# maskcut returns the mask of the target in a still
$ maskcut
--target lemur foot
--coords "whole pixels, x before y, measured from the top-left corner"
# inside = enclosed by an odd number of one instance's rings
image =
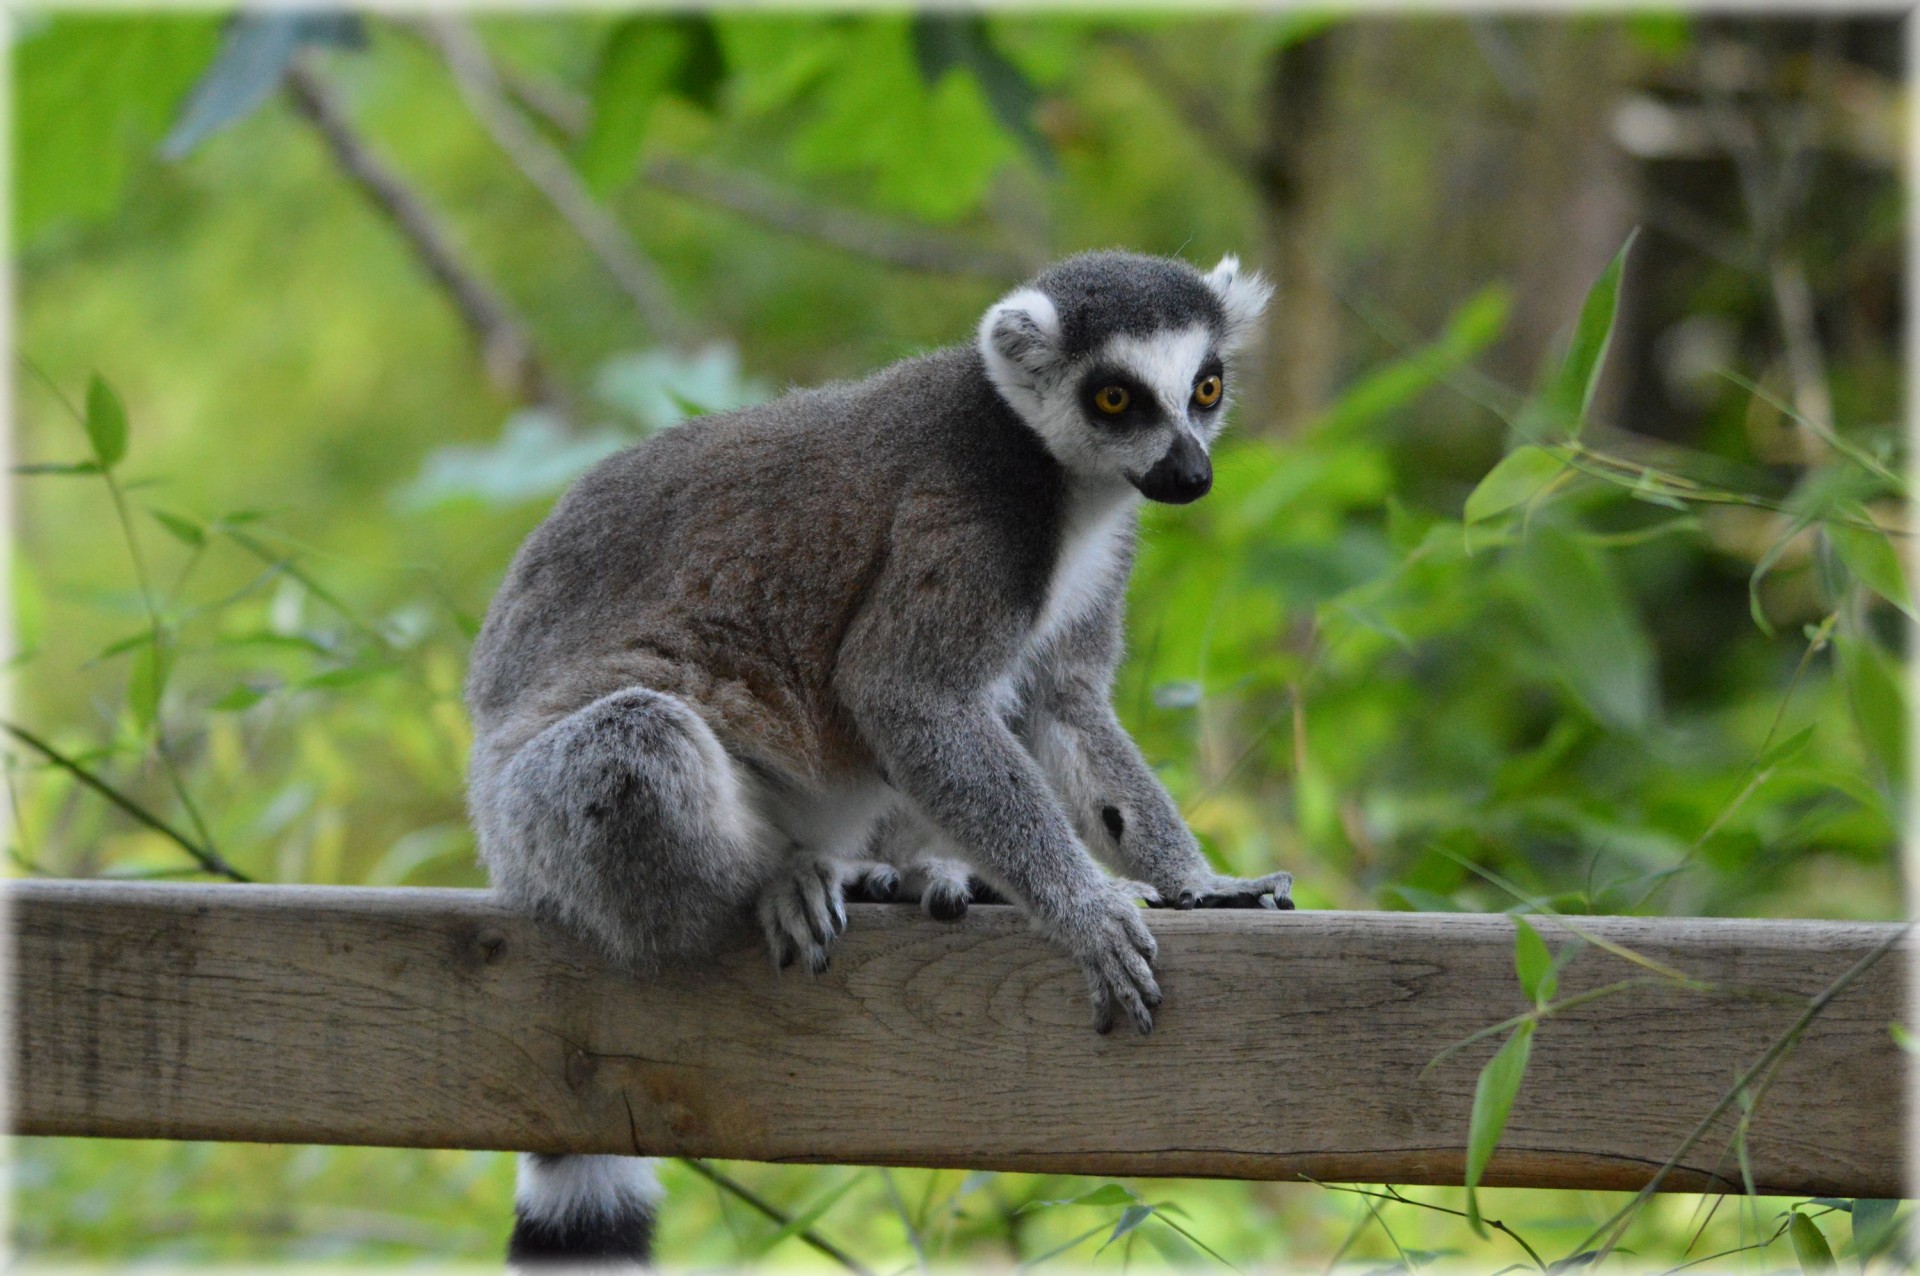
[[[901,899],[904,890],[901,872],[892,865],[879,863],[856,866],[846,897],[853,902],[892,903]]]
[[[757,902],[756,912],[774,962],[782,970],[801,960],[812,974],[820,974],[828,968],[828,946],[847,926],[841,866],[827,857],[803,856],[795,858],[786,870],[765,885]]]
[[[868,863],[854,866],[846,896],[851,901],[876,903],[917,902],[930,917],[944,922],[963,919],[971,904],[993,905],[1011,902],[995,889],[956,860],[933,859],[915,863],[902,870],[885,863]]]
[[[1085,973],[1093,1006],[1095,1031],[1104,1035],[1111,1031],[1123,1012],[1142,1036],[1152,1032],[1154,1013],[1163,1000],[1151,967],[1158,948],[1144,921],[1134,900],[1152,891],[1136,883],[1110,879],[1088,905],[1049,929],[1054,937],[1076,957]]]
[[[1291,873],[1282,871],[1250,880],[1215,874],[1184,885],[1170,896],[1163,893],[1147,898],[1150,906],[1181,909],[1210,908],[1262,908],[1272,910],[1292,910]]]

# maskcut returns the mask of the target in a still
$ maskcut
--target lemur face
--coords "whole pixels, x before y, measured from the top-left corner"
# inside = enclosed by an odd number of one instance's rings
[[[1205,275],[1175,260],[1120,253],[1094,253],[1064,260],[989,309],[980,326],[979,343],[992,383],[1073,476],[1087,480],[1130,484],[1150,499],[1177,504],[1199,499],[1212,486],[1210,451],[1231,398],[1231,357],[1250,338],[1272,290],[1257,274],[1243,273],[1231,255]]]

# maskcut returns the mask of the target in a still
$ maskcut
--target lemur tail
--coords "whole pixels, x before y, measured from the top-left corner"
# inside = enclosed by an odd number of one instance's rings
[[[515,1270],[570,1265],[617,1269],[651,1265],[653,1234],[660,1191],[653,1159],[611,1155],[523,1155],[519,1159],[515,1206],[515,1224],[508,1246],[508,1265]]]

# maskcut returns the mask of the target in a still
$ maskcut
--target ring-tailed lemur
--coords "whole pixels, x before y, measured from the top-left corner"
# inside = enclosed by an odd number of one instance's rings
[[[1099,1032],[1123,1016],[1145,1034],[1161,999],[1151,965],[1156,947],[1136,905],[1291,907],[1288,873],[1243,880],[1216,874],[1109,704],[1140,499],[1189,503],[1211,487],[1210,448],[1228,407],[1228,361],[1254,330],[1271,290],[1229,256],[1206,275],[1177,260],[1098,252],[1061,261],[987,310],[973,343],[900,362],[862,381],[796,392],[763,406],[693,420],[604,461],[577,483],[520,551],[476,641],[467,693],[475,725],[469,800],[483,859],[506,900],[566,926],[639,973],[711,954],[738,926],[757,920],[777,962],[824,970],[850,885],[882,898],[905,886],[944,916],[965,909],[969,872],[1018,905],[1084,969]],[[525,1158],[512,1257],[645,1257],[656,1198],[650,1161],[613,1157]]]

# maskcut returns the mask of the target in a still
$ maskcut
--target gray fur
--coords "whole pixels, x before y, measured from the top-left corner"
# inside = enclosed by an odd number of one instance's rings
[[[756,921],[776,961],[824,968],[849,886],[891,865],[895,886],[927,899],[967,888],[965,867],[1018,904],[1084,969],[1101,1031],[1123,1016],[1145,1033],[1160,999],[1136,900],[1212,904],[1286,900],[1286,874],[1245,881],[1216,874],[1109,706],[1142,477],[1183,436],[1205,456],[1225,409],[1201,410],[1187,388],[1229,358],[1266,302],[1266,286],[1228,260],[1208,276],[1169,259],[1100,253],[1062,262],[988,312],[976,343],[897,363],[862,381],[794,393],[761,407],[694,420],[606,460],[578,482],[520,551],[476,641],[467,693],[476,729],[469,794],[483,858],[506,899],[568,925],[636,972],[703,956]],[[1084,396],[1110,371],[1140,388],[1141,413],[1127,423],[1098,419]],[[887,866],[871,862],[876,828],[888,828]]]

